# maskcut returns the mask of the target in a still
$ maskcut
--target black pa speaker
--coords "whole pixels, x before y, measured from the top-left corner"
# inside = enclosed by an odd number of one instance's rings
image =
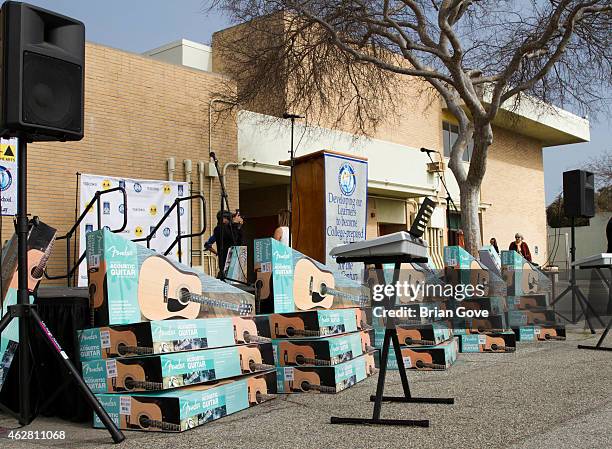
[[[581,170],[571,170],[563,173],[563,184],[564,210],[566,217],[585,218],[590,218],[595,215],[594,174],[590,172]]]
[[[3,137],[22,136],[29,141],[78,140],[83,138],[84,114],[84,73],[85,51],[85,28],[82,22],[26,3],[7,1],[2,6],[0,13],[0,47],[1,51],[0,86],[1,105],[0,110],[0,132]]]

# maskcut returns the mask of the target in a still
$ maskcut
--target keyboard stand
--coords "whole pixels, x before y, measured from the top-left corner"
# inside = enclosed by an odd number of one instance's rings
[[[340,417],[332,416],[330,422],[334,424],[366,424],[423,427],[429,427],[429,420],[384,419],[380,418],[382,405],[383,402],[421,403],[432,404],[454,404],[454,398],[432,398],[412,397],[395,324],[395,318],[387,318],[386,327],[380,361],[380,367],[376,393],[370,397],[370,401],[374,402],[374,406],[372,418]],[[394,263],[393,285],[399,280],[399,272],[402,263],[421,262],[428,260],[406,256],[399,256],[336,257],[337,263],[356,262],[362,262],[375,265],[378,273],[382,273],[382,263]],[[391,342],[393,344],[403,389],[403,396],[384,396],[384,389],[389,351]],[[396,296],[387,299],[387,305],[395,304]]]
[[[609,312],[612,307],[612,279],[608,280],[602,272],[601,269],[610,269],[612,272],[612,267],[608,265],[602,265],[600,266],[586,266],[583,268],[593,268],[598,275],[606,287],[608,291],[608,298],[607,311]],[[598,341],[595,346],[591,345],[577,345],[578,349],[586,349],[595,350],[612,351],[612,347],[608,347],[602,346],[604,341],[610,330],[612,326],[612,316],[611,316],[607,325]],[[579,265],[579,269],[584,267]]]

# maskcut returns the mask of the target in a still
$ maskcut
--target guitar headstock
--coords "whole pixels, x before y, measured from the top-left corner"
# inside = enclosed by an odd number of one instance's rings
[[[253,305],[243,300],[239,305],[238,307],[239,315],[242,316],[251,316],[253,313]]]

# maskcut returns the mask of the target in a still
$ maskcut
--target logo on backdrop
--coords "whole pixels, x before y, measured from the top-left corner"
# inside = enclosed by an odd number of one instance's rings
[[[110,202],[104,202],[103,205],[103,214],[106,215],[110,215],[111,211],[111,209]]]
[[[101,185],[102,185],[103,190],[107,190],[110,189],[111,185],[111,184],[110,180],[105,179],[102,183]]]
[[[10,187],[12,183],[12,176],[10,170],[5,167],[0,166],[0,191],[4,191],[10,188]]]
[[[125,181],[126,180],[119,180],[119,187],[123,188],[124,190],[126,186]]]
[[[124,214],[124,209],[125,211],[124,205],[123,203],[119,205],[118,208],[119,213]]]
[[[140,183],[135,182],[133,186],[135,192],[140,192],[142,191],[142,187]]]
[[[348,163],[344,163],[339,169],[338,180],[340,189],[343,194],[347,196],[351,196],[354,192],[356,188],[356,177],[354,168]]]
[[[166,227],[163,230],[163,234],[165,237],[169,237],[171,232],[170,228]]]
[[[171,192],[171,186],[168,184],[164,184],[163,189],[163,193],[166,194],[170,194]]]
[[[177,186],[178,188],[178,196],[183,196],[183,185],[179,185]]]
[[[153,216],[155,216],[157,213],[157,206],[155,205],[151,205],[149,209],[150,214]]]

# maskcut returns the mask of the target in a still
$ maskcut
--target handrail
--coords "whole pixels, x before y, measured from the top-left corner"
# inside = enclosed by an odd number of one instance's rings
[[[169,247],[165,251],[163,255],[168,255],[175,245],[185,238],[191,238],[203,235],[206,230],[206,220],[203,221],[201,230],[199,232],[182,235],[181,230],[180,209],[179,204],[184,201],[190,201],[193,199],[199,199],[202,204],[201,206],[204,213],[203,217],[206,217],[206,202],[203,196],[204,195],[197,194],[186,197],[176,198],[172,205],[164,214],[156,226],[151,229],[148,236],[141,238],[131,240],[134,242],[146,241],[147,248],[150,248],[150,241],[164,222],[171,214],[175,208],[177,212],[176,216],[177,220],[177,236]],[[178,256],[179,262],[182,262],[182,251],[179,246]]]
[[[86,252],[84,251],[76,262],[74,266],[70,267],[70,245],[71,239],[88,213],[95,203],[97,210],[97,230],[101,229],[102,225],[102,215],[100,207],[100,197],[107,194],[117,191],[121,191],[123,198],[123,222],[121,227],[110,232],[117,233],[122,232],[127,226],[128,215],[127,198],[127,193],[123,187],[115,187],[110,189],[96,192],[93,197],[70,230],[64,235],[56,238],[56,240],[66,240],[67,245],[66,262],[66,274],[50,276],[45,269],[45,278],[52,280],[61,279],[67,279],[67,286],[70,286],[70,281],[76,271],[85,258]]]

